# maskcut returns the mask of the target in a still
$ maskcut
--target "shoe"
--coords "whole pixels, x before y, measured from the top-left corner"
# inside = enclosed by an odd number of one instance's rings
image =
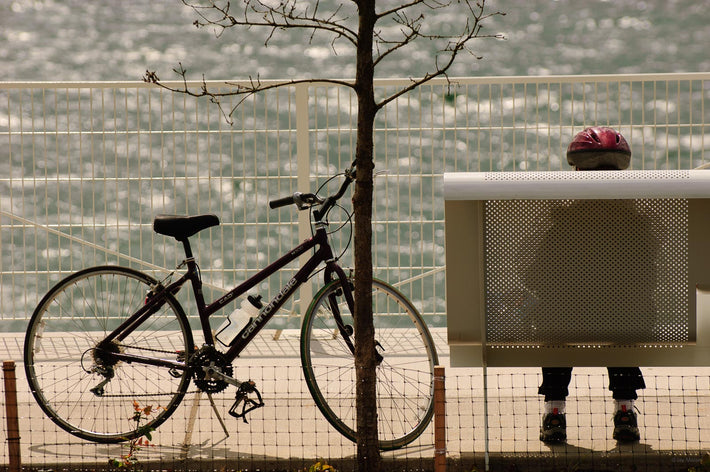
[[[566,420],[564,414],[554,413],[547,413],[543,416],[542,425],[540,431],[540,440],[546,443],[552,444],[553,443],[562,443],[566,441]]]
[[[635,442],[640,440],[640,435],[636,415],[632,410],[627,410],[623,409],[616,412],[613,419],[614,425],[613,439],[614,439],[620,442]]]

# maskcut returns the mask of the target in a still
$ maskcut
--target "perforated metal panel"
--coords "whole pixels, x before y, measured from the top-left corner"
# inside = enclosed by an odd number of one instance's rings
[[[581,172],[569,171],[565,172],[555,171],[541,171],[539,172],[517,173],[509,172],[505,173],[499,172],[494,172],[482,173],[486,181],[499,181],[503,182],[524,181],[547,182],[562,181],[576,181],[580,182],[592,180],[596,180],[605,182],[616,181],[632,181],[637,179],[640,172],[629,171],[625,172],[610,172],[606,171],[592,172]],[[660,180],[689,180],[692,172],[688,170],[651,170],[642,172],[643,179],[647,181]]]
[[[675,170],[635,171],[627,171],[545,172],[462,172],[448,173],[444,175],[444,194],[446,200],[463,200],[556,199],[613,199],[710,198],[710,173],[704,170]]]
[[[486,343],[525,343],[552,345],[573,344],[603,344],[628,345],[642,343],[680,343],[693,341],[694,314],[689,310],[688,283],[688,201],[684,199],[637,199],[633,200],[523,200],[487,201],[484,206]]]

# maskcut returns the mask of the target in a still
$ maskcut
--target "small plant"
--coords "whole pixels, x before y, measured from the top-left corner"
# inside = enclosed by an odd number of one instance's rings
[[[131,439],[128,443],[128,450],[127,454],[121,455],[120,459],[109,459],[109,464],[115,467],[121,468],[134,469],[139,465],[139,459],[135,456],[143,447],[154,446],[150,441],[152,441],[152,429],[147,429],[142,436]],[[163,407],[158,406],[154,408],[151,404],[143,408],[137,401],[133,402],[134,413],[130,420],[135,422],[137,430],[142,422],[150,418],[154,411]]]
[[[688,472],[705,472],[710,471],[710,453],[705,453],[702,458],[700,464],[696,467],[692,467],[688,468]]]
[[[319,461],[309,467],[308,472],[337,472],[337,469],[329,465],[324,462]]]

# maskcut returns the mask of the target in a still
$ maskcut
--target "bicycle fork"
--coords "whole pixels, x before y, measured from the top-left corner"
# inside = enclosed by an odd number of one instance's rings
[[[350,311],[354,315],[355,311],[351,279],[347,279],[351,289],[347,291],[341,287],[336,293],[329,295],[329,301],[330,307],[337,327],[339,332],[352,355],[355,356],[354,335],[354,330],[353,326],[344,323],[341,314],[337,297],[342,295],[345,299]],[[380,365],[385,358],[378,349],[384,349],[380,343],[375,339],[374,343],[375,347],[375,356],[376,364]]]

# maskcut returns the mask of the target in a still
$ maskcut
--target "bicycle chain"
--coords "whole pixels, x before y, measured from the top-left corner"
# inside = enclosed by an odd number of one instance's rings
[[[130,345],[120,344],[116,344],[118,347],[123,348],[129,348],[137,350],[167,354],[178,354],[179,356],[180,351],[175,351],[155,349],[153,348],[142,347]]]
[[[191,356],[191,360],[196,361],[197,367],[207,367],[206,363],[212,361],[213,365],[222,369],[223,373],[231,377],[233,373],[233,367],[226,363],[223,354],[213,348],[209,349],[204,347],[194,352]],[[205,374],[196,369],[192,374],[193,381],[198,388],[195,392],[202,391],[210,393],[218,393],[226,389],[228,385],[226,382],[216,379],[208,379]],[[181,355],[179,352],[152,348],[120,344],[116,344],[120,348],[128,348],[142,351],[166,354],[176,354]],[[146,394],[140,396],[166,396],[173,395],[178,392],[166,393]],[[136,395],[104,395],[107,397],[119,397],[134,396]],[[194,392],[185,392],[189,394]]]
[[[102,397],[107,398],[126,398],[130,397],[132,398],[139,397],[143,398],[148,397],[174,396],[180,392],[166,392],[164,393],[155,393],[137,394],[133,393],[129,394],[103,394]],[[120,348],[128,348],[141,351],[151,352],[165,354],[176,354],[180,355],[180,353],[175,351],[166,350],[122,344],[115,344]],[[186,391],[185,394],[197,393],[201,390],[194,390],[192,391]]]
[[[166,393],[140,394],[103,394],[99,396],[102,398],[143,398],[148,397],[153,398],[151,397],[174,396],[179,392],[168,392]],[[185,394],[196,393],[200,390],[196,390],[194,391],[186,391]]]

